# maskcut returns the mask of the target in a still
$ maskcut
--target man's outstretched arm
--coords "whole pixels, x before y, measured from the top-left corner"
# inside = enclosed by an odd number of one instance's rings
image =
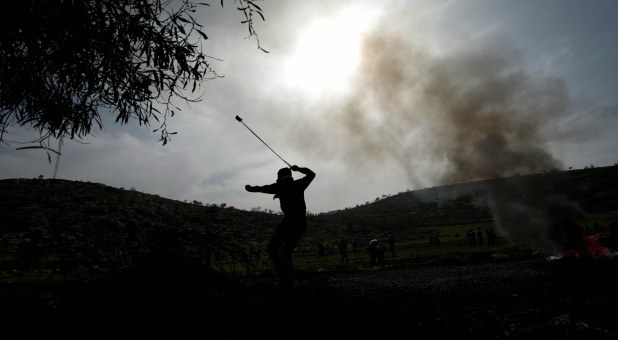
[[[251,192],[257,192],[271,194],[276,194],[276,185],[274,184],[269,184],[271,185],[257,186],[245,185],[245,187],[246,191]]]

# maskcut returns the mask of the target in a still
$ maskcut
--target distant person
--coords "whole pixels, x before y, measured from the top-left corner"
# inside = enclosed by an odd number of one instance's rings
[[[372,239],[369,243],[369,247],[368,247],[370,259],[370,267],[374,268],[373,267],[377,264],[384,268],[385,265],[384,260],[384,255],[385,249],[383,245],[379,243],[380,242],[376,239]]]
[[[477,228],[476,233],[476,238],[478,242],[478,247],[481,248],[482,248],[484,244],[484,240],[483,233],[482,233],[480,228]]]
[[[470,246],[474,248],[476,248],[476,234],[473,229],[469,229],[468,233],[467,233],[466,237],[468,240]]]
[[[307,229],[306,206],[304,192],[314,179],[316,174],[310,169],[294,165],[289,168],[282,168],[278,171],[276,183],[262,186],[256,186],[246,185],[245,189],[250,192],[257,192],[269,194],[274,194],[274,199],[280,199],[280,207],[284,215],[282,222],[275,228],[267,247],[267,252],[274,266],[279,278],[279,283],[281,286],[290,287],[294,284],[293,272],[292,253],[294,249]],[[292,176],[292,171],[299,172],[306,175],[302,178],[294,180]]]
[[[342,235],[338,240],[337,242],[341,257],[341,264],[346,264],[346,266],[349,262],[348,255],[348,243],[344,236]]]
[[[391,234],[388,239],[389,244],[391,253],[394,258],[396,255],[395,248],[395,244],[396,240],[395,236]]]

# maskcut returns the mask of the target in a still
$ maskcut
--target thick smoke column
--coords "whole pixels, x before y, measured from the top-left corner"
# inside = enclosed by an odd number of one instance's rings
[[[315,136],[324,136],[321,154],[344,159],[349,166],[357,170],[371,172],[384,166],[398,166],[405,170],[413,187],[417,188],[487,179],[521,176],[507,187],[503,184],[488,186],[491,211],[500,231],[518,241],[527,242],[545,252],[560,251],[567,238],[561,228],[574,225],[581,212],[575,204],[554,191],[551,183],[529,183],[526,174],[541,173],[563,168],[562,164],[547,150],[546,143],[556,136],[557,121],[566,114],[570,104],[566,85],[559,79],[526,73],[522,52],[515,41],[501,37],[474,44],[446,55],[434,56],[403,38],[386,34],[386,30],[378,30],[365,38],[362,51],[362,62],[354,79],[350,95],[339,102],[326,104],[319,110],[328,113],[308,136],[315,144]]]

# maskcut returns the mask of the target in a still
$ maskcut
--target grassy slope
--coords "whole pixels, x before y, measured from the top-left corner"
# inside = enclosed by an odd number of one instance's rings
[[[250,250],[263,250],[273,227],[281,220],[281,215],[258,211],[246,211],[230,207],[181,202],[135,191],[87,182],[44,179],[9,179],[0,181],[2,216],[0,220],[0,269],[6,273],[13,272],[25,273],[58,272],[68,275],[90,272],[102,275],[146,261],[162,261],[176,256],[227,271],[253,271],[270,268],[263,256],[257,262]],[[309,216],[310,228],[296,253],[299,266],[309,270],[320,270],[335,267],[340,263],[335,241],[343,233],[350,241],[350,260],[353,266],[361,267],[367,264],[365,246],[372,237],[384,240],[391,234],[397,235],[397,256],[390,256],[390,263],[404,263],[416,260],[469,252],[465,239],[465,232],[472,227],[484,230],[494,224],[488,208],[482,204],[486,195],[476,182],[401,193],[357,207]],[[580,204],[587,214],[583,224],[589,228],[595,223],[605,227],[618,211],[618,166],[533,175],[530,176],[559,178],[559,190]],[[451,200],[431,198],[436,190],[449,191],[460,190],[471,194]],[[429,235],[440,235],[442,243],[439,250],[429,244]],[[513,246],[500,237],[494,252]],[[318,256],[318,242],[326,246],[325,256]],[[357,245],[356,252],[352,246],[355,241]]]

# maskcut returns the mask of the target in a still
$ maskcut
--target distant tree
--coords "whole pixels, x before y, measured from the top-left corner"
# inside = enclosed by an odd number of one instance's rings
[[[63,137],[80,140],[90,133],[93,124],[103,128],[102,114],[110,114],[117,123],[124,124],[133,119],[148,129],[155,121],[163,146],[175,132],[168,132],[166,120],[177,112],[176,100],[198,103],[203,95],[198,90],[202,81],[220,77],[210,65],[213,58],[202,51],[202,42],[208,38],[201,24],[196,21],[195,14],[198,5],[210,6],[186,0],[89,0],[84,1],[40,0],[23,0],[13,2],[0,24],[0,143],[24,143],[5,139],[9,129],[16,126],[38,130],[39,136],[28,149],[35,147],[50,150],[50,139]],[[261,8],[255,4],[256,0],[234,0],[234,4],[244,17],[241,23],[247,25],[249,37],[256,37],[258,49],[263,51],[253,24],[255,13],[264,20]]]

